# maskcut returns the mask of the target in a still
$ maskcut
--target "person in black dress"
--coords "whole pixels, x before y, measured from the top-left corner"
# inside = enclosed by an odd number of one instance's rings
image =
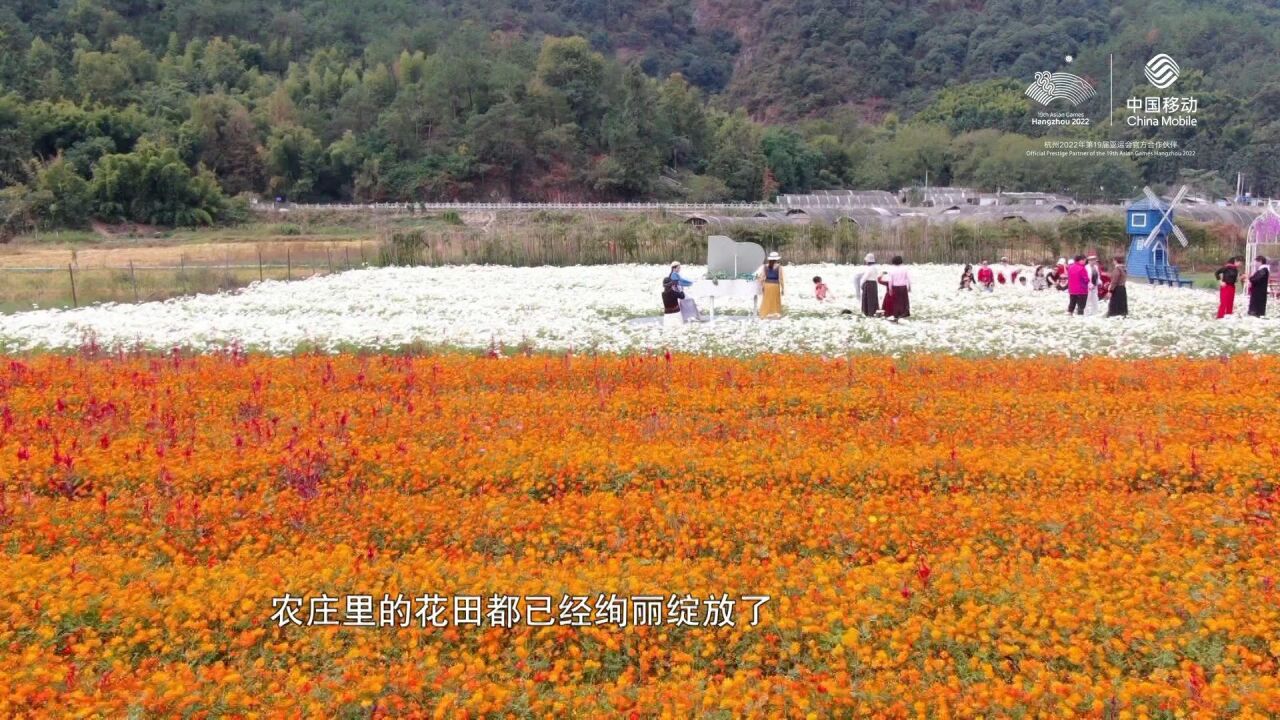
[[[1114,262],[1114,269],[1111,276],[1110,291],[1108,303],[1107,317],[1124,317],[1128,315],[1127,289],[1127,271],[1123,257],[1115,257]]]
[[[879,272],[874,254],[868,253],[865,257],[865,266],[855,279],[855,286],[861,302],[861,308],[864,315],[868,317],[874,317],[880,308],[879,299],[878,282]]]
[[[668,326],[682,324],[681,311],[681,300],[685,299],[685,294],[677,283],[671,277],[663,278],[662,285],[663,289],[661,295],[664,307],[663,324]]]
[[[1265,316],[1269,284],[1269,278],[1270,270],[1265,257],[1259,255],[1255,260],[1253,271],[1249,278],[1249,304],[1248,315],[1256,317],[1261,317]]]

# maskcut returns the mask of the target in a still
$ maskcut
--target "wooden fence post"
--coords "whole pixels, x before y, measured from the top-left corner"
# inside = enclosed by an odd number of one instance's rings
[[[329,273],[329,274],[333,274],[334,269],[333,264],[331,253],[331,246],[326,244],[326,255]]]
[[[263,270],[263,266],[262,249],[260,244],[257,249],[258,265],[260,281],[263,281],[264,277]]]
[[[131,284],[132,284],[135,303],[139,302],[139,296],[135,270],[133,261],[131,259],[129,263],[131,279]]]
[[[287,245],[286,247],[287,255],[286,259],[287,265],[287,275],[286,279],[291,281],[291,247]]]
[[[73,302],[73,307],[78,307],[78,300],[76,290],[73,265],[68,262],[68,269],[70,280],[71,290]]]

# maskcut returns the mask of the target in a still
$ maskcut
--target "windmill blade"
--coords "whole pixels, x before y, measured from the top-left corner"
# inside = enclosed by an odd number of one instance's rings
[[[1169,204],[1167,208],[1163,211],[1159,220],[1154,227],[1158,230],[1167,222],[1171,226],[1173,225],[1172,220],[1172,216],[1174,205],[1178,202],[1186,188],[1185,187],[1180,191],[1173,202]]]
[[[1154,193],[1149,186],[1144,186],[1142,191],[1145,196],[1153,206],[1153,209],[1158,207],[1162,204],[1159,198]],[[1138,248],[1145,249],[1154,241],[1161,224],[1157,223],[1148,236],[1141,241]]]
[[[1160,226],[1158,223],[1145,238],[1139,243],[1139,248],[1144,250],[1154,242],[1159,233]]]
[[[1188,240],[1182,230],[1172,223],[1171,217],[1174,207],[1178,205],[1185,197],[1189,189],[1188,185],[1182,185],[1175,195],[1163,217],[1160,224],[1168,220],[1172,229],[1172,233],[1179,241],[1183,247],[1188,247]]]

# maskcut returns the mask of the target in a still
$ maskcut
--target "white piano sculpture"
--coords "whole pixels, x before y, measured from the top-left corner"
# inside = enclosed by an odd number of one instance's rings
[[[758,301],[760,287],[754,276],[755,271],[765,262],[765,251],[760,245],[750,242],[737,242],[726,236],[708,236],[708,255],[706,276],[696,281],[686,290],[686,294],[695,299],[709,299],[710,320],[715,320],[715,304],[717,298],[751,298],[754,311]]]

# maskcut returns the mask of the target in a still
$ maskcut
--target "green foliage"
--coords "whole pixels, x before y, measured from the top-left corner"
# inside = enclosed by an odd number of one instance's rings
[[[820,169],[823,159],[818,153],[811,149],[795,131],[784,128],[771,128],[764,133],[761,146],[767,164],[774,176],[782,193],[801,192],[812,187]]]
[[[637,0],[554,2],[550,0],[374,0],[364,3],[280,0],[163,3],[117,0],[40,3],[22,0],[0,14],[0,186],[25,186],[7,195],[10,217],[81,223],[79,202],[55,202],[28,169],[33,158],[51,172],[62,196],[75,197],[70,171],[94,188],[107,158],[138,155],[142,141],[173,148],[196,186],[209,172],[226,195],[253,193],[299,200],[633,199],[750,200],[829,187],[897,189],[928,184],[1068,192],[1084,200],[1129,198],[1142,185],[1188,181],[1202,194],[1230,193],[1236,171],[1243,171],[1256,194],[1279,194],[1280,81],[1280,43],[1267,28],[1280,23],[1280,11],[1264,0],[1239,0],[1228,8],[1192,0],[988,0],[984,3],[844,2]],[[1156,51],[1173,54],[1185,68],[1175,90],[1200,97],[1200,128],[1160,131],[1196,155],[1097,160],[1036,158],[1027,152],[1042,144],[1022,92],[1036,71],[1061,68],[1064,53],[1076,56],[1071,71],[1102,78],[1110,53],[1117,57],[1116,99],[1148,92],[1138,68]],[[138,199],[100,201],[94,189],[89,211],[110,217],[233,218],[243,204],[166,199],[144,209]],[[1154,131],[1095,120],[1079,137],[1141,139]],[[110,161],[112,174],[150,167]],[[148,178],[117,179],[116,187],[145,187]]]
[[[915,117],[916,122],[945,125],[952,133],[961,133],[983,129],[990,129],[1027,134],[1031,132],[1030,115],[1024,94],[1025,86],[1017,80],[1005,78],[944,88],[929,105]]]
[[[603,116],[604,103],[601,91],[605,70],[605,60],[602,55],[591,50],[586,40],[580,37],[547,38],[543,43],[536,67],[536,78],[541,85],[550,91],[551,98],[564,106],[568,113],[564,119],[572,122],[589,135],[598,132],[597,128]]]
[[[415,230],[394,233],[379,246],[378,264],[383,267],[392,266],[417,266],[427,264],[427,256],[428,246],[425,234],[422,230]]]
[[[734,114],[720,116],[714,137],[715,151],[711,154],[709,169],[711,174],[722,180],[728,187],[734,197],[746,199],[759,199],[762,190],[766,159],[761,147],[762,133],[758,126],[750,122],[745,113],[740,111]]]
[[[182,161],[175,150],[150,144],[144,144],[132,153],[105,156],[97,163],[90,186],[96,215],[106,218],[152,224],[182,226],[211,224],[220,219],[227,209],[227,201],[212,174],[206,171],[194,172]]]
[[[37,191],[47,197],[47,201],[35,209],[43,221],[49,225],[60,227],[75,228],[85,226],[91,215],[93,203],[88,182],[79,175],[69,163],[61,159],[57,159],[41,169],[37,175],[36,184]]]
[[[267,141],[263,159],[263,169],[268,178],[267,189],[269,194],[293,200],[308,199],[317,181],[323,157],[323,151],[320,142],[313,132],[304,127],[286,126],[274,129]]]

